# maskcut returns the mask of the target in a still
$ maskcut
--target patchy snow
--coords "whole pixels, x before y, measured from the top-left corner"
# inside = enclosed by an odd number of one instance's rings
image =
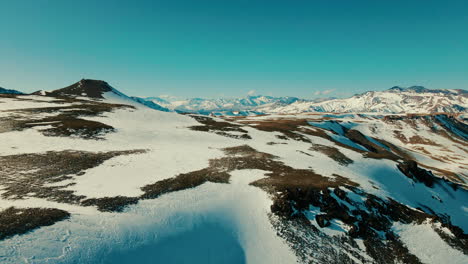
[[[396,233],[400,236],[400,238],[412,254],[418,257],[423,263],[432,264],[443,263],[460,264],[464,264],[468,263],[468,256],[450,246],[444,241],[441,238],[433,229],[430,222],[427,221],[420,225],[410,224],[394,223],[393,228]]]
[[[19,100],[7,98],[0,98],[0,111],[20,109],[36,108],[45,107],[54,107],[58,106],[63,107],[74,105],[70,103],[63,103],[55,102],[54,98],[50,99],[47,97],[34,96],[35,97],[27,98],[32,99],[34,100]],[[41,100],[45,98],[47,98],[47,100]]]
[[[141,149],[147,150],[147,153],[120,156],[112,158],[100,166],[87,170],[85,174],[74,178],[76,184],[68,188],[88,197],[101,197],[121,195],[133,196],[142,194],[140,187],[164,179],[173,177],[179,174],[202,169],[208,166],[208,160],[222,156],[221,148],[230,147],[239,145],[245,141],[223,137],[215,134],[189,130],[187,126],[200,125],[193,118],[173,113],[160,112],[145,107],[134,110],[123,109],[96,117],[85,117],[85,119],[106,123],[116,128],[117,132],[105,135],[106,140],[87,140],[75,137],[48,137],[43,135],[36,129],[0,133],[0,141],[4,142],[0,148],[0,155],[10,155],[28,153],[42,153],[48,151],[78,150],[95,152],[100,151],[130,150]]]
[[[305,215],[312,225],[322,232],[328,235],[329,236],[335,236],[346,235],[350,228],[350,227],[341,221],[336,219],[332,219],[330,222],[330,226],[326,227],[320,227],[315,219],[317,215],[320,215],[320,208],[310,205],[308,210],[304,212]]]

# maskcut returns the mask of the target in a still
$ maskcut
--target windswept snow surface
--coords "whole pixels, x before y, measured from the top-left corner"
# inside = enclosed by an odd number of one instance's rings
[[[18,99],[4,98],[0,97],[0,111],[6,110],[23,109],[31,108],[50,107],[65,107],[73,104],[54,102],[61,100],[55,98],[49,97],[38,96],[34,96],[28,95],[30,96],[17,96]]]
[[[241,170],[232,173],[231,184],[223,184],[207,183],[188,191],[171,193],[154,200],[146,200],[122,213],[74,214],[71,219],[2,242],[0,249],[3,263],[143,263],[181,263],[296,263],[296,258],[285,243],[277,236],[268,218],[269,207],[271,202],[266,193],[257,188],[247,184],[262,177],[265,172],[257,170]]]

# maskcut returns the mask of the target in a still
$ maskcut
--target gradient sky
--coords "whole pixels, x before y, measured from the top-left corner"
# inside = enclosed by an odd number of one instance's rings
[[[319,96],[344,96],[368,90],[383,90],[395,85],[407,86],[423,85],[429,88],[468,88],[468,1],[422,1],[330,0],[316,1],[312,0],[276,1],[237,0],[233,1],[211,0],[124,1],[116,0],[0,0],[0,87],[30,92],[41,89],[52,90],[66,86],[83,78],[102,79],[128,95],[151,96],[166,94],[181,97],[193,97],[244,96],[248,93],[281,96],[287,95],[308,98]]]

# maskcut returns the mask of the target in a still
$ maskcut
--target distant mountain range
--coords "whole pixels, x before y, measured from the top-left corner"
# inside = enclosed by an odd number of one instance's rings
[[[144,105],[150,108],[166,112],[173,111],[181,113],[193,113],[205,115],[226,116],[242,116],[268,114],[292,114],[308,112],[377,113],[436,113],[440,112],[451,113],[467,112],[468,107],[468,91],[459,89],[455,90],[428,89],[421,86],[414,86],[406,88],[397,86],[383,91],[370,91],[347,98],[342,99],[332,98],[323,98],[312,100],[301,99],[296,97],[250,96],[242,98],[222,98],[214,99],[194,98],[182,100],[176,100],[163,97],[149,97],[145,98],[128,96],[111,87],[106,81],[84,79],[67,87],[51,91],[37,91],[32,94],[45,96],[62,97],[87,98],[95,100],[109,100],[113,102],[128,103],[139,105]],[[0,88],[0,93],[21,94],[21,92]]]
[[[257,109],[268,107],[272,109],[289,105],[296,102],[301,101],[301,99],[294,97],[283,97],[261,96],[248,96],[244,98],[228,98],[212,99],[194,98],[183,100],[169,100],[165,98],[157,97],[149,97],[144,99],[160,105],[168,109],[179,112],[206,114],[219,115],[246,115],[265,114]]]
[[[465,90],[434,90],[425,88],[421,86],[414,86],[407,88],[398,87],[396,86],[384,91],[371,91],[356,95],[349,98],[328,100],[321,102],[317,102],[299,101],[286,106],[273,109],[266,109],[271,113],[281,113],[285,114],[307,112],[362,112],[403,113],[427,113],[446,112],[451,113],[466,112],[468,105],[468,92]]]
[[[384,91],[371,91],[355,95],[349,98],[341,99],[332,98],[309,100],[292,97],[250,96],[245,98],[223,99],[206,99],[196,98],[192,99],[171,101],[160,97],[150,97],[145,99],[175,111],[204,114],[225,115],[272,114],[270,113],[289,114],[308,112],[367,112],[398,113],[426,113],[445,112],[452,113],[465,112],[468,107],[468,92],[465,90],[438,90],[428,89],[421,86],[414,86],[406,88],[396,86]]]

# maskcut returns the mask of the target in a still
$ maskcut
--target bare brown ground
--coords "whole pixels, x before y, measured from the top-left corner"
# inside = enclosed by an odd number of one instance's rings
[[[4,239],[12,236],[26,233],[42,226],[48,226],[53,224],[56,222],[69,218],[70,214],[65,211],[57,209],[45,208],[24,208],[26,209],[10,207],[0,212],[0,241]]]
[[[345,166],[350,164],[354,162],[352,160],[342,153],[336,148],[334,147],[317,144],[312,144],[314,145],[310,148],[311,150],[320,152],[326,155],[331,158],[337,162],[341,165]]]
[[[296,169],[286,165],[282,162],[277,160],[277,157],[267,153],[259,152],[247,145],[223,149],[227,156],[220,158],[210,160],[209,167],[204,169],[188,173],[180,174],[176,177],[160,181],[153,184],[142,187],[142,189],[145,193],[141,198],[148,199],[155,198],[165,193],[182,190],[198,186],[206,182],[229,183],[230,173],[235,170],[252,169],[256,169],[268,171],[265,178],[251,184],[269,190],[277,188],[301,187],[313,187],[319,189],[325,189],[329,187],[334,187],[346,184],[356,186],[357,184],[346,179],[338,176],[334,178],[325,177],[315,173],[313,170]]]
[[[246,130],[242,129],[240,125],[227,122],[223,121],[219,121],[209,117],[197,115],[189,115],[203,125],[193,126],[189,128],[196,131],[211,132],[222,136],[239,139],[251,139]]]
[[[19,109],[4,111],[10,113],[9,117],[0,118],[0,132],[19,131],[30,128],[44,126],[45,124],[53,128],[39,129],[40,132],[46,136],[77,136],[86,139],[102,139],[103,134],[114,131],[113,127],[100,122],[86,120],[80,117],[93,116],[97,116],[105,112],[109,112],[118,109],[132,109],[132,106],[94,102],[70,99],[64,99],[64,102],[69,102],[80,103],[75,105],[67,106],[46,107],[38,108]],[[42,113],[55,114],[54,116],[40,117]]]

